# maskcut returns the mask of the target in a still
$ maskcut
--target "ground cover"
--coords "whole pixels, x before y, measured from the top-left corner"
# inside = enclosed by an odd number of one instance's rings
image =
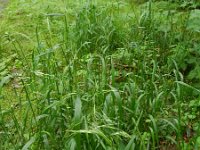
[[[119,149],[123,150],[142,149],[199,149],[200,141],[199,106],[200,108],[199,91],[199,51],[200,11],[197,2],[186,2],[151,1],[138,4],[133,1],[61,1],[57,2],[44,0],[26,1],[13,0],[3,12],[0,23],[0,80],[0,149],[107,149]]]

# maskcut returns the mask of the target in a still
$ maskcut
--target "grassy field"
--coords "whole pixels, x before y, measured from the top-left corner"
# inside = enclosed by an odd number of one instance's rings
[[[95,0],[55,0],[12,0],[0,15],[0,150],[26,150],[30,149],[37,150],[41,149],[54,150],[135,150],[169,150],[187,150],[200,149],[200,60],[200,3],[196,1],[159,1],[137,2],[133,0],[113,0],[109,1]]]

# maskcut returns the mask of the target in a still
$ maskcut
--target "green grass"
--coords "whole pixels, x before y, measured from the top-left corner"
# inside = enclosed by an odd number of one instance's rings
[[[199,97],[199,45],[199,9],[189,8],[190,4],[166,2],[166,1],[153,2],[151,1],[138,4],[132,1],[61,1],[57,2],[51,1],[21,1],[13,0],[4,11],[0,23],[0,60],[0,70],[0,149],[63,149],[76,150],[83,149],[87,150],[100,149],[110,150],[177,149],[187,150],[200,148]],[[180,9],[180,4],[184,5],[184,9]]]

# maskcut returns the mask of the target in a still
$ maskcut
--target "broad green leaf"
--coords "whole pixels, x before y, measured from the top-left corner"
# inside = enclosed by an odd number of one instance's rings
[[[76,98],[74,104],[75,102],[74,115],[74,119],[75,123],[79,123],[81,119],[82,111],[81,112],[82,107],[82,103],[80,97],[78,97]]]
[[[11,80],[12,76],[10,75],[7,76],[2,78],[0,83],[0,87],[3,87],[4,84],[6,84]]]
[[[23,146],[22,150],[29,150],[30,146],[35,142],[35,137],[31,137],[31,139]]]

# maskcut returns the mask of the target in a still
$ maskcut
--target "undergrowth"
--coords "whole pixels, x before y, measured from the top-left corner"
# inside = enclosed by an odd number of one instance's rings
[[[149,1],[138,5],[132,1],[113,1],[109,2],[93,1],[64,1],[60,2],[44,1],[12,1],[4,11],[3,19],[0,24],[0,50],[1,54],[0,71],[0,149],[68,149],[72,150],[77,149],[117,149],[123,150],[144,149],[200,149],[200,138],[199,109],[200,105],[199,96],[199,39],[199,17],[200,11],[195,7],[188,9],[191,4],[181,2],[177,3],[162,1],[157,2]],[[179,9],[179,3],[183,4],[185,9]],[[192,2],[196,7],[198,3]]]

